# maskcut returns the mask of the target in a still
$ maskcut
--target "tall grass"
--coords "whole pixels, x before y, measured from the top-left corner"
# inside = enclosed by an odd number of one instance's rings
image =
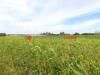
[[[98,37],[92,38],[92,35],[90,39],[80,36],[82,37],[77,37],[79,38],[75,41],[69,40],[65,40],[61,37],[33,37],[33,38],[32,42],[27,41],[24,37],[12,37],[8,36],[10,37],[0,37],[0,75],[100,75],[100,39],[96,38]]]

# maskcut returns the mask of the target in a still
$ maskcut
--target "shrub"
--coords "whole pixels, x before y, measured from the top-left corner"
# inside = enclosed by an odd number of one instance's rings
[[[6,36],[8,34],[4,33],[0,33],[0,36]]]

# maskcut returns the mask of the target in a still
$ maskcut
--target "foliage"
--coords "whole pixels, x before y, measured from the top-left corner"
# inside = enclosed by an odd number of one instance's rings
[[[63,32],[58,33],[61,35],[65,35],[65,33]]]
[[[73,34],[75,35],[81,35],[77,32],[75,33]]]
[[[0,33],[0,36],[6,36],[8,34],[4,33]]]

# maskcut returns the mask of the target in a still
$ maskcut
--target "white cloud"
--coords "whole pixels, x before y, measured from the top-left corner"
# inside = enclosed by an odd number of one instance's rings
[[[58,24],[62,22],[63,20],[75,17],[85,14],[92,12],[96,12],[95,11],[100,9],[100,4],[99,6],[100,2],[97,3],[93,5],[87,6],[86,8],[86,6],[79,9],[74,9],[70,11],[65,10],[69,7],[65,6],[67,7],[54,11],[56,10],[51,11],[53,10],[49,11],[49,7],[51,9],[52,8],[53,9],[52,5],[53,7],[52,3],[49,3],[49,5],[47,4],[46,3],[45,7],[40,14],[37,14],[39,15],[32,19],[34,20],[32,22],[36,24],[41,26],[42,25],[53,25],[51,24],[55,25],[53,24]],[[48,10],[47,8],[48,6]]]
[[[20,12],[20,13],[25,14],[29,13],[29,8],[27,6],[27,0],[7,0],[11,8],[15,9]]]
[[[19,31],[23,31],[25,33],[27,30],[27,33],[32,33],[32,32],[36,33],[45,32],[51,32],[58,33],[62,31],[67,32],[68,31],[72,32],[70,31],[76,31],[77,30],[78,31],[83,30],[87,28],[87,29],[92,27],[93,26],[98,25],[96,24],[100,24],[100,19],[96,19],[88,21],[78,24],[68,25],[65,24],[61,25],[63,24],[51,25],[42,25],[39,23],[38,25],[36,22],[36,24],[33,22],[23,22],[25,23],[21,22],[23,23],[18,23],[16,26],[17,29],[18,27]],[[41,25],[41,26],[40,27],[40,25]]]
[[[14,21],[15,21],[16,18],[10,15],[4,14],[0,14],[0,21],[11,21],[9,22]]]
[[[84,29],[95,25],[98,24],[100,24],[100,19],[94,19],[96,20],[91,20],[84,23],[80,25],[75,26],[80,29]]]
[[[91,0],[93,1],[88,0],[88,1],[73,0],[69,1],[70,0],[47,0],[49,1],[45,0],[41,1],[37,0],[4,0],[4,6],[3,3],[0,9],[0,12],[5,12],[5,14],[1,13],[0,14],[0,21],[10,21],[16,28],[16,32],[22,32],[20,33],[30,32],[28,33],[36,32],[36,33],[40,32],[49,31],[56,32],[70,30],[83,29],[91,26],[95,24],[95,23],[100,21],[100,20],[95,20],[87,21],[79,25],[63,25],[62,23],[66,18],[66,20],[74,17],[80,16],[86,14],[95,12],[100,10],[100,2],[99,0],[95,1]],[[15,18],[17,17],[13,17],[15,16],[10,14],[7,12],[11,10],[17,13],[16,16],[18,15],[18,16],[20,15],[19,19],[23,17],[20,16],[26,17],[30,17],[27,15],[33,15],[29,18],[32,18],[31,21],[24,21],[20,20],[20,22]],[[9,8],[10,10],[6,9]],[[2,3],[1,1],[0,5]],[[37,11],[38,10],[40,11]]]
[[[2,5],[5,10],[5,8],[12,9],[13,11],[16,11],[19,12],[21,15],[28,15],[28,14],[32,14],[32,10],[31,11],[28,5],[29,0],[4,0],[4,2],[3,3],[4,5]],[[35,7],[37,3],[36,2],[35,0],[32,0],[31,4],[32,3],[33,7]],[[1,2],[1,1],[0,2]],[[1,4],[1,3],[0,3]]]

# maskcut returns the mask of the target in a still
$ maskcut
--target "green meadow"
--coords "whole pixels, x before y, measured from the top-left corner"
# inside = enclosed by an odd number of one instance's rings
[[[0,37],[0,75],[100,75],[100,36],[96,36],[92,35],[93,36],[77,36],[77,40],[76,41],[72,40],[67,40],[60,36],[59,37],[53,36],[47,36],[33,37],[32,41],[30,43],[25,37],[17,36],[10,36]]]

